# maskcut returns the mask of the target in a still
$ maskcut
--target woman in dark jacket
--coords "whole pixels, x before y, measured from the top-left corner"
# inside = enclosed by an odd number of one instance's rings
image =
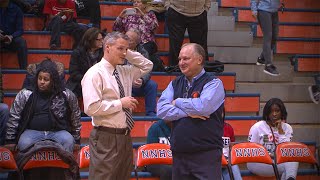
[[[102,45],[103,39],[102,32],[97,28],[90,28],[85,32],[81,41],[79,45],[76,49],[74,49],[71,56],[70,63],[69,67],[70,77],[67,82],[67,88],[74,92],[77,96],[78,97],[82,97],[81,82],[82,79],[84,75],[89,68],[95,64],[100,61],[103,56],[103,50]]]
[[[36,143],[40,141],[49,139],[61,144],[65,151],[73,152],[74,149],[79,149],[80,145],[80,132],[81,128],[80,117],[80,111],[76,96],[69,90],[64,88],[64,84],[61,80],[55,63],[48,58],[40,63],[37,69],[32,86],[22,89],[17,95],[10,110],[10,116],[7,125],[5,144],[5,147],[11,150],[15,149],[16,144],[19,151],[24,152],[34,145]]]

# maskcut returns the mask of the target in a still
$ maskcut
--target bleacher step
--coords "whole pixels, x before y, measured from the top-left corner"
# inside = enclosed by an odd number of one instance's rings
[[[248,47],[252,45],[253,41],[253,35],[251,31],[208,31],[208,48],[214,46],[230,46],[235,47],[233,46],[240,47]]]
[[[257,59],[261,52],[261,48],[253,47],[230,47],[218,46],[216,47],[208,47],[208,52],[210,52],[214,53],[214,59],[226,63],[255,63]]]
[[[255,60],[254,64],[225,64],[225,71],[236,72],[237,76],[236,77],[236,81],[239,82],[292,82],[292,80],[296,73],[293,71],[293,67],[290,65],[289,61],[279,62],[275,61],[274,63],[278,69],[279,73],[280,71],[280,76],[275,77],[273,76],[267,75],[267,74],[263,72],[264,68],[264,66],[259,66],[255,64],[257,60]]]
[[[311,103],[293,103],[285,102],[285,104],[288,114],[287,122],[290,124],[302,124],[302,123],[307,125],[308,124],[320,124],[320,106],[310,102]],[[265,103],[263,100],[260,104],[260,116],[262,116],[263,110],[264,105],[265,107]]]
[[[233,16],[213,16],[209,18],[208,19],[208,31],[233,31],[235,28],[235,20]]]
[[[320,125],[292,125],[293,131],[293,141],[315,141],[317,145],[318,144],[320,143]]]
[[[256,92],[260,92],[261,94],[261,101],[264,102],[268,101],[271,97],[277,97],[281,99],[282,101],[287,102],[311,102],[308,91],[308,86],[311,84],[301,83],[283,83],[285,82],[277,83],[248,83],[242,82],[244,83],[237,83],[236,87],[236,91],[239,93],[244,92],[249,93]]]

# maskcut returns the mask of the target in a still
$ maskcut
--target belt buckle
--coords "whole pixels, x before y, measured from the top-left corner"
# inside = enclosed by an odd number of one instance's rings
[[[129,129],[127,128],[124,135],[125,135],[125,136],[129,134]]]

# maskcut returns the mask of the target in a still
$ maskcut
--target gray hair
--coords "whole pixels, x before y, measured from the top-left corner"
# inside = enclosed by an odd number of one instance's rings
[[[138,36],[138,40],[137,44],[139,44],[141,41],[141,31],[139,29],[131,28],[126,31],[128,32],[133,32],[137,34]]]
[[[114,44],[116,40],[121,39],[125,39],[123,40],[129,41],[129,37],[126,35],[122,33],[115,31],[114,32],[108,33],[105,37],[103,41],[103,49],[105,49],[106,45],[112,45]]]
[[[195,53],[201,57],[202,59],[202,63],[200,64],[204,65],[205,64],[206,54],[204,48],[200,45],[196,43],[185,43],[181,48],[188,46],[192,46],[194,51],[194,53]]]

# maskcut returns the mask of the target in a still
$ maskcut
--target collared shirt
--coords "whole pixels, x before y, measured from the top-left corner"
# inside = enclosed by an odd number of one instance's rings
[[[257,14],[257,11],[260,10],[266,11],[269,12],[277,12],[279,7],[280,7],[280,0],[252,0],[250,1],[251,7],[251,9],[254,14]]]
[[[165,5],[165,6],[168,10],[169,7],[182,14],[190,17],[197,16],[201,14],[205,11],[209,12],[207,11],[210,9],[211,5],[211,4],[210,0],[166,0]]]
[[[163,92],[158,102],[157,107],[157,116],[165,120],[172,120],[170,121],[178,120],[189,115],[193,115],[208,116],[217,110],[224,102],[225,92],[224,94],[224,89],[221,79],[215,78],[204,86],[199,98],[177,98],[175,101],[175,105],[171,105],[174,97],[174,90],[171,81],[168,86]],[[194,81],[199,78],[206,72],[203,68],[202,70],[198,75],[193,78],[191,82],[188,82],[189,86],[192,86]]]
[[[13,37],[13,38],[21,36],[23,33],[23,13],[19,7],[13,3],[9,2],[9,4],[7,8],[0,8],[0,30],[4,31],[5,32],[1,34],[8,35],[14,36]]]
[[[90,116],[92,116],[92,124],[95,126],[103,126],[117,128],[127,128],[125,112],[122,109],[122,105],[120,99],[120,93],[119,88],[113,73],[115,69],[106,59],[102,58],[100,62],[91,67],[86,73],[81,81],[83,96],[84,108],[84,112]],[[118,65],[116,68],[120,76],[120,80],[124,88],[125,96],[131,96],[132,86],[133,81],[139,78],[152,70],[153,64],[152,62],[144,57],[139,53],[128,50],[125,58],[129,61],[131,65]]]

